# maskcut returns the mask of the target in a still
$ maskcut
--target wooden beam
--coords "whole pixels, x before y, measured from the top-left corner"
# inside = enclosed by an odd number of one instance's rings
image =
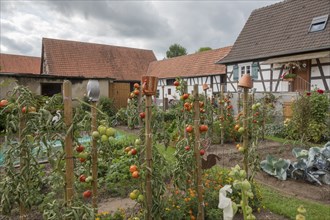
[[[277,90],[279,85],[280,79],[283,73],[284,67],[284,65],[282,65],[280,71],[277,81],[275,89],[275,93]]]
[[[266,92],[266,88],[263,76],[261,67],[259,61],[258,63],[258,67],[260,72],[260,76],[262,81],[263,89],[264,87],[264,92]]]
[[[271,64],[270,73],[270,92],[272,92],[273,88],[273,64]]]
[[[329,91],[329,87],[326,81],[322,66],[318,57],[316,60],[319,71],[320,71],[320,75],[321,75],[325,90]]]

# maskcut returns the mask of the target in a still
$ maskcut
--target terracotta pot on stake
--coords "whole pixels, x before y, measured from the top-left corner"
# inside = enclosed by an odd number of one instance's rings
[[[147,76],[143,76],[142,79],[142,89],[144,93],[146,96],[146,111],[145,109],[146,115],[145,120],[146,148],[145,153],[147,170],[146,171],[146,178],[145,182],[146,186],[145,185],[146,191],[146,199],[147,207],[146,220],[152,220],[152,187],[151,183],[152,167],[152,149],[151,124],[152,108],[151,110],[152,104],[152,95],[155,95],[157,89],[158,79],[157,77]]]
[[[244,169],[246,172],[247,178],[248,176],[248,120],[249,114],[248,107],[249,109],[248,102],[248,93],[249,89],[253,88],[253,82],[251,76],[248,74],[244,74],[239,81],[238,86],[243,88],[243,118],[244,116],[243,123],[244,130],[243,135],[243,142],[244,154],[243,163]]]

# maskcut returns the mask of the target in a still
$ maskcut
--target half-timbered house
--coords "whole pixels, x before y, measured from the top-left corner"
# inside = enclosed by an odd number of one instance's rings
[[[147,75],[155,76],[159,77],[157,94],[159,98],[167,97],[170,100],[174,99],[179,99],[179,95],[176,91],[175,87],[173,84],[176,78],[182,78],[187,84],[187,92],[191,94],[194,84],[199,84],[199,91],[203,91],[202,84],[207,84],[209,88],[206,95],[210,97],[214,94],[219,92],[221,88],[220,85],[225,83],[226,77],[225,65],[219,65],[215,62],[220,58],[225,57],[229,52],[231,48],[230,46],[227,47],[191,54],[153,62],[149,66]]]
[[[282,2],[254,10],[251,14],[245,25],[228,55],[224,58],[218,61],[219,64],[225,64],[227,68],[227,91],[237,92],[237,84],[242,74],[246,73],[251,75],[254,81],[254,87],[257,92],[298,92],[312,89],[315,87],[329,91],[330,83],[330,26],[329,22],[330,6],[330,1],[291,0],[287,0]]]

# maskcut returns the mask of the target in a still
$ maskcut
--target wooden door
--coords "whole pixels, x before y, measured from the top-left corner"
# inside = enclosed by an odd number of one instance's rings
[[[310,60],[304,60],[306,61],[301,61],[306,64],[306,67],[297,68],[293,69],[293,73],[297,74],[297,76],[293,82],[292,85],[293,86],[292,91],[299,91],[297,92],[309,91],[310,89],[310,78],[311,64]]]
[[[129,96],[130,92],[130,84],[128,83],[122,83],[117,82],[113,83],[110,83],[109,86],[109,98],[113,99],[114,101],[115,107],[118,109],[125,107],[127,107],[127,100]]]

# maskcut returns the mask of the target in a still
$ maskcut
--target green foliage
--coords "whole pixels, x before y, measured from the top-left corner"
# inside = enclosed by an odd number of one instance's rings
[[[272,175],[276,177],[281,180],[286,180],[287,176],[287,171],[290,165],[290,160],[283,159],[281,158],[277,159],[275,158],[271,155],[267,155],[266,160],[261,161],[260,165],[262,169],[263,170],[270,175]]]
[[[127,125],[128,123],[127,113],[127,109],[125,108],[120,108],[117,112],[115,116],[115,118],[113,124],[116,125]]]
[[[111,117],[115,116],[116,113],[116,109],[114,105],[114,101],[111,99],[107,97],[100,97],[100,99],[98,103],[98,105],[97,107],[109,117]]]
[[[168,58],[179,57],[177,56],[187,55],[187,53],[186,48],[185,48],[179,44],[174,44],[169,47],[169,50],[166,51],[166,57]]]
[[[330,138],[330,132],[327,125],[329,118],[329,111],[330,101],[326,94],[322,91],[324,90],[316,89],[310,93],[305,94],[300,96],[293,104],[293,115],[292,120],[288,123],[287,130],[287,138],[295,140],[301,139],[305,141],[310,141],[315,143],[319,143]]]
[[[210,47],[201,47],[201,49],[200,47],[196,53],[201,52],[212,50],[212,48]]]

